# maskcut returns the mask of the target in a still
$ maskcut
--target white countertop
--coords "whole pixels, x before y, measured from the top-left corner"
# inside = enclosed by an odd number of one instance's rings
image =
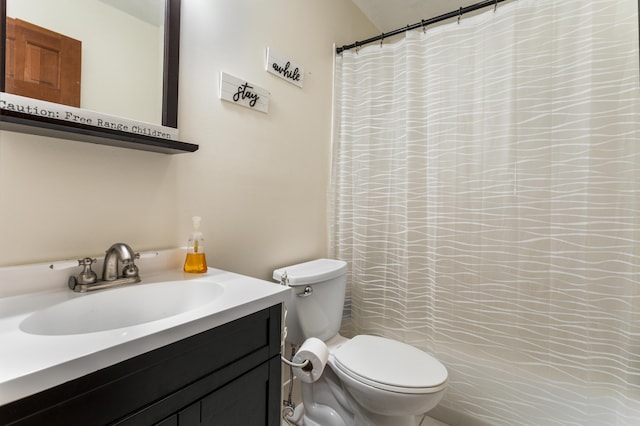
[[[20,325],[23,320],[36,311],[78,297],[89,297],[102,291],[118,291],[114,290],[99,290],[93,293],[81,294],[62,288],[0,298],[0,406],[10,402],[85,375],[138,355],[221,325],[282,302],[289,296],[289,288],[277,284],[229,272],[209,268],[207,274],[186,274],[178,269],[144,275],[141,284],[172,281],[197,280],[209,282],[222,287],[223,291],[221,295],[195,309],[170,317],[133,326],[90,333],[54,336],[30,334],[21,330]]]

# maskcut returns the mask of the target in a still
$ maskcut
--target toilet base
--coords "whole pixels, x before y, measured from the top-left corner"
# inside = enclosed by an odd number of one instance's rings
[[[360,419],[354,419],[353,423],[346,423],[345,426],[418,426],[422,416],[417,417],[413,416],[401,418],[396,417],[390,418],[385,418],[382,416],[377,417],[379,418],[366,420]],[[290,419],[288,424],[285,420],[281,426],[326,426],[304,416],[304,404],[301,404],[295,408],[296,414]]]
[[[353,400],[349,393],[345,391],[342,384],[328,364],[319,380],[313,383],[301,383],[304,414],[300,425],[309,426],[418,426],[420,417],[411,415],[405,416],[386,416],[367,411]],[[297,412],[300,407],[295,407]]]

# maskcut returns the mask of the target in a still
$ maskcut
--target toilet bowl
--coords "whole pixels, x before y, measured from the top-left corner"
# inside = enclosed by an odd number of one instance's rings
[[[275,270],[273,276],[274,280],[285,281],[293,288],[292,297],[286,302],[287,314],[286,318],[287,340],[294,345],[301,345],[307,338],[316,337],[324,341],[329,354],[326,367],[318,379],[310,383],[302,383],[302,396],[304,407],[303,425],[308,426],[417,426],[417,416],[426,413],[438,404],[444,393],[448,379],[447,370],[436,358],[410,345],[380,336],[358,335],[349,339],[338,334],[341,321],[346,282],[346,263],[338,260],[320,259]]]

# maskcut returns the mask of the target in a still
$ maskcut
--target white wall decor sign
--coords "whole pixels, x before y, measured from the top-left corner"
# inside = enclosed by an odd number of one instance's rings
[[[80,108],[50,102],[2,92],[0,96],[0,109],[71,122],[100,128],[104,128],[170,140],[177,140],[179,134],[178,129],[134,120]]]
[[[304,71],[303,67],[297,64],[277,53],[268,47],[267,51],[266,70],[271,73],[299,87],[303,88]]]
[[[223,100],[265,113],[268,113],[269,99],[269,91],[256,85],[225,73],[221,71],[220,82],[220,98]]]

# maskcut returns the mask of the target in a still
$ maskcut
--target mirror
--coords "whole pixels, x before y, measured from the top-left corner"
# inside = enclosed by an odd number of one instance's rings
[[[177,72],[178,55],[171,50],[178,48],[180,0],[140,0],[133,2],[129,0],[68,0],[52,2],[48,0],[2,0],[1,15],[4,24],[7,17],[19,19],[78,40],[82,43],[81,85],[80,108],[145,122],[177,128],[177,111],[172,94],[177,92],[177,78],[170,73]],[[0,91],[6,92],[7,72],[6,53],[2,54],[2,60],[4,64],[0,72]],[[3,53],[6,48],[7,27],[3,25]]]
[[[111,0],[7,0],[7,52],[5,76],[5,92],[148,123],[161,125],[164,25],[164,0],[139,0],[133,1]]]
[[[52,112],[47,116],[24,114],[22,110],[9,108],[6,101],[0,111],[0,121],[3,129],[44,134],[43,128],[112,139],[131,139],[142,138],[143,142],[156,143],[152,139],[163,138],[172,143],[187,145],[178,149],[182,151],[196,151],[198,146],[175,141],[177,134],[177,117],[180,14],[180,0],[68,0],[52,2],[48,0],[0,0],[0,47],[0,95],[7,97],[12,96],[7,89],[8,63],[5,59],[12,54],[12,44],[7,42],[8,27],[7,22],[8,11],[18,12],[30,9],[29,16],[8,16],[26,21],[32,20],[38,26],[50,26],[49,30],[82,39],[82,69],[80,83],[82,91],[79,111],[117,116],[134,123],[141,122],[175,129],[171,134],[144,132],[121,126],[100,126],[92,119],[76,123],[62,122],[60,113]],[[128,57],[116,59],[114,51],[126,49],[98,47],[98,52],[89,52],[89,46],[98,44],[98,39],[125,39],[125,44],[136,45],[127,47]],[[144,19],[127,14],[122,10],[135,4],[143,3],[156,4],[155,19],[146,15]],[[77,22],[63,22],[61,15],[68,21],[81,21],[90,25],[92,33],[83,33]],[[143,112],[137,98],[153,99],[151,107]],[[82,18],[79,12],[80,8],[94,10],[90,16]],[[140,94],[131,93],[136,86],[144,86],[147,91]],[[106,101],[97,98],[100,91],[113,96]],[[107,24],[105,18],[106,14],[116,16],[120,19]],[[88,63],[91,58],[103,60],[97,65]],[[24,126],[41,127],[40,132],[32,131]],[[92,142],[119,145],[118,143],[88,140]],[[163,70],[158,75],[152,75],[152,70]],[[149,92],[151,85],[156,89],[154,95]],[[58,12],[48,11],[52,6],[58,8]],[[97,74],[102,69],[107,69],[106,74]],[[134,23],[141,28],[130,30]],[[137,43],[146,38],[145,45]],[[120,135],[122,128],[126,128],[125,134]],[[35,2],[41,2],[41,6],[35,6]],[[26,97],[29,102],[36,98]]]

